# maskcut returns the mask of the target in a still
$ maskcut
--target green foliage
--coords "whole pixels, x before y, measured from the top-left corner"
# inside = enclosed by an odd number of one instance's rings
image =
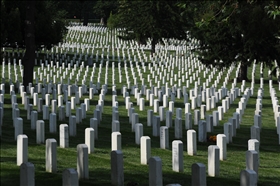
[[[272,66],[276,59],[279,64],[280,60],[280,54],[277,45],[279,46],[280,17],[272,16],[265,7],[270,6],[276,1],[211,1],[201,4],[199,11],[202,14],[196,13],[196,24],[191,30],[192,36],[199,40],[199,47],[197,48],[197,52],[200,56],[201,61],[209,66],[214,66],[222,68],[241,61],[244,65],[249,66],[253,62],[264,62],[265,65]]]
[[[104,26],[107,26],[107,22],[110,20],[108,20],[111,15],[111,13],[114,14],[117,12],[117,7],[118,9],[119,4],[118,0],[109,0],[111,1],[105,0],[97,0],[96,4],[94,5],[93,10],[100,18],[103,18],[104,24]]]
[[[16,9],[12,9],[8,16],[9,20],[8,27],[7,29],[9,30],[8,35],[9,39],[10,37],[10,42],[17,42],[22,40],[22,35],[20,31],[21,29],[20,19],[20,15],[19,8],[14,8]]]
[[[1,0],[1,13],[0,11],[1,15],[0,17],[1,25],[1,31],[0,44],[2,49],[2,45],[5,41],[6,36],[7,38],[7,31],[5,27],[6,25],[6,21],[7,15],[5,7],[4,0]]]
[[[63,10],[60,10],[58,6],[60,3],[53,1],[36,1],[35,6],[35,40],[36,48],[40,48],[42,45],[47,48],[51,48],[55,44],[62,41],[63,37],[67,30],[66,25],[65,17],[67,13]],[[26,1],[11,0],[7,1],[3,0],[1,1],[1,19],[2,19],[6,19],[2,22],[1,20],[1,44],[3,44],[6,40],[12,44],[16,42],[24,47],[24,22],[26,14]],[[3,18],[2,17],[3,13]]]
[[[21,26],[22,27],[21,19],[20,18],[21,14],[18,7],[14,6],[10,7],[8,3],[8,7],[6,6],[6,2],[7,1],[3,0],[1,2],[1,46],[5,43],[10,43],[12,47],[15,47],[15,43],[22,43],[22,39],[23,35],[21,31],[22,30]]]
[[[114,13],[111,12],[109,17],[107,21],[107,27],[111,29],[113,29],[115,27],[116,21],[116,16],[112,14]]]
[[[280,2],[274,2],[266,6],[265,7],[265,8],[267,12],[270,17],[273,17],[273,19],[276,19],[277,16],[280,16]]]
[[[119,36],[123,39],[133,39],[137,40],[141,43],[146,43],[149,38],[152,40],[152,47],[157,43],[161,41],[162,38],[169,38],[186,39],[185,27],[185,23],[182,16],[180,14],[181,10],[176,1],[170,1],[164,0],[166,1],[121,1],[120,4],[117,16],[117,27],[121,28],[125,28]]]
[[[37,3],[37,14],[35,15],[35,39],[37,47],[40,48],[41,45],[49,49],[55,44],[62,41],[63,37],[67,30],[65,26],[66,26],[65,15],[66,17],[66,12],[63,10],[59,10],[58,7],[58,3],[51,1],[42,1],[42,3]],[[37,23],[45,23],[43,24],[36,24]]]

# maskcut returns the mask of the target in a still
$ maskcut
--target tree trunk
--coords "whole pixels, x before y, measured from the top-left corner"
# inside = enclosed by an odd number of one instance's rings
[[[85,9],[84,14],[83,26],[87,26],[88,24],[88,11],[86,10]]]
[[[152,38],[151,45],[152,49],[151,47],[151,54],[153,55],[155,52],[156,39],[154,38]]]
[[[33,71],[35,63],[35,37],[34,22],[35,2],[35,1],[30,0],[32,1],[26,1],[26,11],[25,30],[25,40],[26,50],[23,59],[24,72],[23,73],[23,84],[25,88],[27,87],[29,83],[33,83]]]
[[[108,18],[105,16],[103,18],[103,26],[107,27]]]
[[[248,81],[247,73],[248,69],[248,66],[243,62],[241,62],[241,66],[239,70],[238,77],[238,81],[241,82],[243,80]]]

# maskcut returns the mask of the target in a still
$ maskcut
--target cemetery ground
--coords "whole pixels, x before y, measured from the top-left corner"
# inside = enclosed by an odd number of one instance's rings
[[[207,185],[240,185],[240,171],[246,169],[246,152],[248,148],[248,142],[251,138],[251,128],[254,124],[254,118],[256,107],[256,101],[258,97],[258,90],[261,85],[260,78],[261,65],[255,65],[255,81],[253,95],[249,97],[240,126],[232,140],[227,146],[227,159],[220,162],[220,172],[218,176],[212,177],[207,175],[208,151],[208,145],[216,145],[216,141],[197,142],[197,154],[193,156],[187,154],[187,131],[185,127],[185,117],[182,117],[182,136],[179,140],[183,141],[183,172],[176,172],[172,170],[172,141],[176,140],[174,127],[176,115],[176,108],[181,108],[183,113],[185,106],[183,98],[175,98],[173,116],[173,127],[168,128],[169,138],[169,149],[160,149],[160,136],[153,136],[152,126],[147,126],[147,111],[155,107],[149,105],[149,101],[145,99],[145,108],[142,112],[137,104],[137,99],[130,93],[131,89],[127,89],[135,111],[139,116],[139,123],[143,123],[143,136],[151,137],[151,157],[156,156],[160,157],[162,161],[162,171],[163,185],[174,183],[185,185],[191,185],[192,180],[191,167],[193,163],[203,163],[206,167]],[[105,94],[102,120],[98,126],[98,137],[95,141],[94,152],[88,155],[89,179],[79,179],[79,185],[111,185],[111,168],[110,159],[111,147],[113,90],[112,85],[116,86],[121,138],[121,148],[123,153],[124,185],[130,182],[142,185],[149,185],[149,165],[143,165],[140,161],[140,145],[135,144],[135,132],[131,132],[131,127],[122,90],[123,85],[127,85],[126,76],[133,82],[133,76],[131,70],[139,63],[133,62],[133,67],[128,66],[129,74],[125,73],[124,64],[121,65],[122,82],[119,81],[116,75],[116,81],[113,83],[114,75],[119,73],[116,59],[114,70],[112,64],[113,60],[110,52],[110,65],[106,66],[105,60],[101,66],[100,87],[104,84],[107,78],[107,93]],[[81,123],[77,123],[77,136],[69,136],[69,148],[59,148],[59,124],[68,124],[69,120],[67,116],[62,122],[57,119],[57,133],[49,133],[49,120],[45,120],[45,139],[55,138],[57,142],[57,171],[53,173],[46,172],[45,161],[46,144],[36,144],[36,130],[32,130],[30,122],[27,118],[27,112],[24,107],[17,87],[15,89],[20,116],[23,120],[23,134],[28,135],[28,162],[34,163],[35,171],[35,185],[62,185],[62,172],[68,168],[77,168],[77,144],[85,144],[85,129],[90,127],[90,120],[94,115],[94,111],[98,103],[101,87],[90,101],[90,108],[86,113],[86,118]],[[275,117],[270,93],[268,73],[268,69],[264,69],[264,77],[261,114],[262,120],[262,126],[260,134],[258,181],[258,186],[280,186],[280,151],[279,138],[275,125]],[[4,105],[4,112],[2,128],[0,162],[1,160],[1,185],[9,186],[20,185],[20,168],[17,164],[17,142],[14,137],[13,116],[9,81],[5,78],[5,84]],[[207,132],[207,137],[214,136],[224,133],[224,125],[238,108],[242,93],[236,98],[227,111],[212,132]],[[233,72],[229,73],[229,79],[225,85],[230,89],[234,79],[236,67],[233,67]],[[222,87],[227,75],[228,69],[223,69],[221,80],[217,85],[218,88]],[[149,85],[147,76],[151,73],[146,62],[147,70],[143,74],[145,85]],[[279,86],[275,78],[273,86],[276,91],[276,97],[280,98]],[[221,100],[216,104],[216,108],[206,111],[206,115],[211,114],[218,106],[222,106]],[[80,104],[89,97],[89,93],[84,93],[80,99]],[[96,63],[97,70],[93,82],[97,83],[97,74],[100,63]],[[202,71],[199,75],[201,82],[206,82]],[[181,70],[176,65],[172,73],[176,74]],[[43,112],[38,112],[38,119],[43,119]],[[198,126],[193,122],[193,129],[198,132]],[[245,88],[252,86],[250,82],[245,82]],[[81,77],[76,83],[80,87],[82,83]],[[194,88],[194,84],[189,84],[188,91]],[[248,74],[252,74],[253,67],[249,67]],[[76,110],[72,109],[70,115],[76,115]],[[160,122],[160,126],[165,126],[166,120]],[[34,72],[38,71],[41,66],[36,66]],[[236,87],[242,87],[242,83],[237,83]],[[194,121],[194,110],[191,109],[192,116]],[[8,65],[6,64],[5,69],[8,75]],[[33,103],[33,99],[30,95],[30,103]],[[33,110],[38,110],[37,106],[33,106]],[[75,84],[74,77],[70,84]],[[69,102],[74,94],[68,97]],[[19,72],[19,65],[16,71],[11,73]],[[86,80],[89,86],[89,76]],[[191,98],[187,101],[191,104]],[[173,56],[178,53],[172,52]],[[142,82],[138,80],[139,86]],[[147,97],[142,94],[142,98]],[[162,101],[158,104],[162,106]]]

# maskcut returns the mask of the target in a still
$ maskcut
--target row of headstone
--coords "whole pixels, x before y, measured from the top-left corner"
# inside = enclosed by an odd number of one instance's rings
[[[46,171],[48,171],[52,172],[56,170],[56,162],[53,160],[56,159],[56,141],[53,139],[48,139],[46,142]],[[216,176],[219,174],[219,147],[217,146],[210,146],[208,156],[215,159],[208,159],[209,168],[208,169],[209,175]],[[173,162],[177,162],[175,163],[177,164],[173,163],[173,170],[176,171],[182,171],[182,143],[179,141],[174,141],[173,148],[172,153],[173,151]],[[79,149],[78,152],[78,156],[84,157],[83,158],[83,160],[86,161],[85,158],[86,157],[85,153],[89,153],[89,151],[84,150],[89,148],[85,145],[81,145],[77,147]],[[82,163],[81,167],[79,171],[79,166],[77,170],[78,174],[80,171],[80,176],[84,178],[87,178],[87,171],[83,162]],[[249,160],[248,159],[247,161],[249,162],[247,166],[256,166],[255,163],[256,160],[252,160],[251,164]],[[252,157],[251,156],[255,157],[256,156],[250,154],[246,156],[248,157]],[[82,150],[80,150],[81,147]]]
[[[44,107],[44,111],[45,109],[47,113],[47,107]],[[44,114],[46,115],[45,118],[48,118],[47,115],[48,117],[48,114]],[[77,121],[79,121],[79,117],[76,117]],[[73,102],[75,101],[72,101],[72,105],[74,105]],[[73,100],[74,100],[74,99],[73,98]],[[69,110],[69,109],[68,108],[68,110]]]
[[[275,88],[273,87],[273,83],[271,79],[269,82],[269,85],[270,95],[271,99],[273,108],[274,116],[276,131],[276,132],[278,135],[279,142],[278,142],[280,146],[280,107],[279,105],[277,96]]]
[[[132,67],[132,69],[133,69],[133,68]],[[86,74],[86,73],[85,72],[85,74]],[[105,77],[105,79],[106,79],[106,78]]]
[[[176,121],[178,121],[177,119]],[[157,131],[156,133],[158,133]],[[73,98],[73,100],[74,100],[74,99]],[[179,131],[180,131],[180,130],[179,129]],[[179,136],[180,136],[180,135],[179,134]],[[205,138],[204,137],[204,139],[205,139]]]
[[[0,91],[0,138],[2,135],[2,129],[4,114],[4,98],[5,88],[3,84],[1,84]]]
[[[155,135],[158,135],[159,134],[158,125],[155,125],[156,127],[155,127]],[[135,127],[137,125],[137,123],[135,123],[134,127],[132,127],[132,129],[135,129]],[[158,121],[158,117],[155,117],[157,122]],[[28,105],[27,102],[24,102],[24,104]],[[227,104],[223,104],[223,106],[227,105]],[[179,119],[176,118],[177,120],[176,121],[179,121]],[[244,108],[242,107],[242,111]],[[176,126],[176,123],[175,123],[175,126]],[[48,98],[47,100],[49,100]],[[139,139],[139,137],[137,139]],[[25,101],[25,98],[24,101]],[[179,123],[179,122],[176,122]],[[138,125],[141,126],[141,125]],[[141,128],[141,127],[138,127]],[[201,127],[204,128],[204,127]],[[205,130],[202,130],[205,131]],[[140,135],[137,135],[140,136]],[[204,135],[201,135],[204,136]],[[138,134],[138,132],[137,133]],[[102,99],[101,99],[102,100]],[[225,102],[226,103],[226,102]],[[243,106],[243,105],[242,105]],[[245,105],[246,106],[246,105]],[[202,107],[203,108],[203,107]],[[47,115],[48,116],[48,115]],[[115,116],[114,116],[115,117]],[[70,122],[69,123],[70,123]],[[154,125],[153,125],[154,126]],[[178,125],[177,125],[178,126]],[[139,130],[140,131],[140,130]],[[202,132],[203,133],[203,132]]]

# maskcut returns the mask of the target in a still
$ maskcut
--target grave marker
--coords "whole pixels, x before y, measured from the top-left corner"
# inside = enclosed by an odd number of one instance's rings
[[[258,168],[259,164],[258,159],[258,152],[254,150],[250,150],[246,151],[246,169],[252,170],[256,172],[258,178]]]
[[[32,111],[31,114],[31,129],[34,130],[36,129],[36,123],[38,119],[38,115],[37,111]]]
[[[122,151],[118,150],[113,150],[115,151],[111,151],[111,184],[115,186],[123,186],[124,184],[124,179],[123,162],[123,155]]]
[[[29,162],[25,162],[27,163],[22,163],[20,166],[20,186],[35,186],[35,171],[34,164],[33,164]]]
[[[240,186],[257,186],[257,174],[254,170],[246,169],[244,171],[243,169],[240,173]]]
[[[169,147],[169,136],[168,127],[164,126],[161,126],[160,129],[160,148],[164,149],[168,149]]]
[[[89,178],[88,161],[88,148],[86,144],[78,144],[77,147],[77,168],[78,178],[81,179],[87,179]]]
[[[144,165],[148,164],[148,162],[151,156],[151,140],[149,136],[143,136],[141,137],[140,150],[141,154],[140,155],[140,160],[141,164],[146,164]]]
[[[37,144],[41,144],[45,142],[45,125],[43,120],[37,120],[36,125],[36,142]]]
[[[204,164],[200,163],[196,163],[192,164],[192,169],[191,167],[192,175],[192,186],[206,186],[206,168]]]
[[[55,139],[47,139],[46,142],[46,146],[45,153],[46,157],[45,161],[46,171],[49,172],[55,173],[57,170],[57,143]]]
[[[153,129],[152,127],[153,132],[153,136],[157,136],[156,137],[160,135],[159,132],[160,134],[160,117],[158,116],[154,116],[153,121],[153,125],[152,123],[153,127],[152,125]]]
[[[198,135],[199,133],[198,140],[200,142],[206,142],[207,138],[207,137],[206,121],[205,120],[200,120],[198,126]]]
[[[191,129],[187,131],[187,149],[188,155],[192,156],[195,155],[196,155],[197,151],[197,144],[196,131],[192,129]]]
[[[85,144],[87,145],[88,149],[88,154],[90,154],[94,152],[95,142],[94,133],[94,129],[92,128],[86,128],[85,131]]]
[[[94,129],[94,135],[95,139],[98,139],[98,122],[96,118],[91,118],[90,121],[90,127]]]
[[[161,186],[163,185],[162,174],[162,162],[160,158],[158,157],[151,157],[149,160],[149,186]]]
[[[65,169],[62,174],[62,186],[79,186],[79,182],[78,175],[77,171],[73,168],[67,168],[69,169]]]
[[[65,148],[69,147],[69,129],[67,124],[61,124],[59,128],[60,128],[59,138],[60,140],[60,146],[61,148]]]
[[[184,171],[183,162],[183,142],[179,140],[174,140],[172,143],[172,167],[173,171],[178,172],[182,172]]]
[[[214,177],[219,176],[220,164],[219,151],[219,147],[215,145],[212,145],[208,146],[208,175],[212,177]]]
[[[17,137],[17,165],[19,166],[23,163],[27,163],[28,161],[28,137],[24,134],[19,134]]]
[[[226,135],[224,134],[218,134],[216,138],[216,143],[220,150],[220,156],[219,156],[221,161],[226,160],[227,156],[227,146]]]
[[[21,134],[23,134],[23,122],[22,118],[18,117],[15,119],[15,124],[14,128],[15,126],[14,131],[14,139],[17,140],[17,136]]]
[[[122,146],[121,145],[121,133],[119,132],[112,132],[111,135],[111,151],[120,150],[121,150]]]

